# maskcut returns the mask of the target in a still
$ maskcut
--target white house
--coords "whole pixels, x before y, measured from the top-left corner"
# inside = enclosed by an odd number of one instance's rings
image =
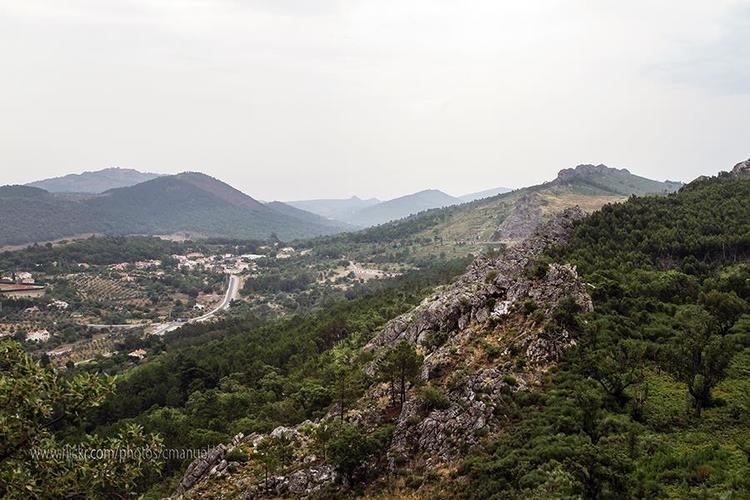
[[[128,356],[134,358],[141,359],[146,355],[146,351],[145,350],[141,348],[142,349],[137,349],[129,353]]]
[[[41,329],[39,330],[31,331],[26,334],[26,340],[30,342],[47,342],[50,338],[50,334],[47,329]]]
[[[19,272],[17,273],[16,274],[16,280],[18,283],[29,284],[33,284],[35,281],[31,273],[29,272]]]
[[[55,308],[59,310],[64,310],[68,309],[69,305],[70,304],[66,302],[61,300],[55,299],[53,299],[50,303],[48,307],[51,308]]]

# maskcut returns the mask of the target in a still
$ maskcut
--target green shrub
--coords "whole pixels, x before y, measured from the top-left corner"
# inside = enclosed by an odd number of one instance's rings
[[[420,388],[418,394],[418,400],[423,411],[430,412],[434,410],[442,410],[450,407],[450,401],[443,391],[439,388],[430,384],[431,385],[426,385]]]
[[[247,452],[240,447],[236,446],[230,450],[227,454],[225,458],[228,462],[233,462],[244,463],[248,460],[248,456]]]
[[[530,261],[525,270],[524,274],[527,278],[536,280],[543,279],[546,275],[550,265],[552,261],[548,256],[543,255],[532,261]]]
[[[501,348],[493,344],[485,344],[485,352],[487,356],[487,358],[491,360],[496,358],[499,357],[502,351]]]
[[[448,333],[444,332],[429,332],[425,337],[423,344],[427,347],[432,348],[436,348],[441,346],[445,344],[448,339]]]

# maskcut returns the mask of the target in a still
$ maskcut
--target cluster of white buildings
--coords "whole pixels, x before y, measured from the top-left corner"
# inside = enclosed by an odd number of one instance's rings
[[[143,260],[134,262],[132,265],[135,269],[140,270],[154,269],[160,267],[162,264],[161,260],[155,259],[151,259],[149,260]],[[122,272],[126,271],[131,267],[131,263],[125,262],[114,264],[108,266],[108,269],[115,271]]]
[[[159,268],[162,264],[161,260],[155,259],[150,260],[136,261],[134,264],[135,268],[140,270],[149,269]]]
[[[35,284],[35,280],[31,272],[21,271],[20,272],[16,272],[11,275],[6,275],[1,277],[0,280],[7,283],[26,284]]]
[[[218,256],[205,256],[204,254],[197,252],[184,255],[172,255],[171,257],[177,261],[178,268],[183,269],[193,270],[201,268],[208,269],[212,268],[214,265],[214,259]]]
[[[253,270],[257,267],[255,261],[266,257],[266,255],[258,254],[246,254],[238,255],[228,254],[207,256],[201,253],[191,253],[184,255],[172,255],[172,258],[176,260],[180,269],[186,269],[190,270],[203,269],[218,273],[233,274],[241,273],[249,270]]]

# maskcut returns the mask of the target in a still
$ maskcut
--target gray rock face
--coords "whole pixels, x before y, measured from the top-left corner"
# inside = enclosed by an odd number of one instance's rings
[[[185,492],[210,475],[211,471],[218,467],[223,463],[225,469],[226,463],[224,458],[228,449],[223,445],[219,445],[211,450],[204,456],[198,458],[191,463],[179,484],[175,492],[175,496],[182,496]]]
[[[732,173],[734,175],[743,177],[750,176],[750,159],[739,163],[733,168]]]
[[[236,490],[243,491],[241,498],[245,499],[271,497],[304,498],[312,496],[338,479],[338,473],[329,465],[319,463],[318,458],[313,455],[307,455],[299,462],[302,467],[284,476],[269,477],[268,482],[235,474],[236,463],[227,461],[225,457],[232,448],[241,444],[248,444],[255,447],[264,439],[285,436],[293,439],[300,443],[304,438],[300,428],[317,425],[308,420],[294,427],[278,427],[267,435],[255,433],[246,436],[241,433],[234,437],[229,445],[220,445],[213,449],[205,456],[195,460],[188,468],[172,498],[192,498],[201,496],[199,492],[189,490],[211,479],[223,479],[229,481]]]
[[[502,409],[504,395],[527,389],[549,365],[559,360],[561,355],[576,342],[573,336],[565,330],[552,333],[543,331],[540,327],[518,331],[512,340],[513,354],[509,348],[500,353],[494,365],[470,369],[467,360],[474,337],[486,338],[492,330],[491,321],[502,321],[513,314],[515,304],[532,299],[547,316],[563,298],[571,297],[584,312],[592,310],[593,304],[585,286],[572,266],[551,264],[542,278],[526,277],[526,267],[548,247],[565,243],[571,234],[574,223],[585,216],[581,209],[568,209],[537,229],[532,236],[499,257],[477,259],[460,279],[443,291],[427,299],[413,311],[390,322],[381,333],[371,341],[369,348],[378,349],[403,340],[416,344],[425,356],[422,376],[427,382],[448,375],[454,379],[447,387],[448,408],[432,411],[426,415],[415,397],[407,400],[398,419],[388,454],[391,467],[420,456],[416,465],[429,468],[448,463],[459,456],[466,448],[477,444],[483,435],[498,430],[501,422],[496,416]],[[524,369],[515,369],[514,361],[519,354],[524,357]],[[430,340],[437,334],[446,339],[438,346]],[[464,371],[461,379],[455,378]]]
[[[608,167],[602,164],[597,165],[585,164],[572,168],[564,169],[559,172],[556,182],[560,183],[564,183],[572,181],[577,177],[583,177],[598,174],[605,174],[611,172],[619,172],[629,174],[630,172],[626,169],[619,169]]]
[[[322,465],[296,471],[286,476],[271,477],[268,482],[252,485],[244,491],[240,498],[246,500],[261,498],[306,498],[316,494],[329,484],[337,481],[338,475],[332,467],[327,465]]]
[[[509,248],[501,257],[491,258],[480,257],[471,264],[464,275],[451,286],[439,293],[424,300],[416,309],[389,322],[381,333],[370,342],[368,348],[375,349],[391,345],[395,342],[402,340],[421,345],[429,355],[430,348],[426,342],[431,334],[442,332],[450,333],[464,328],[472,321],[484,321],[491,313],[500,314],[522,298],[533,298],[548,309],[553,308],[563,297],[572,296],[584,310],[590,310],[592,306],[590,297],[574,268],[567,266],[552,266],[543,280],[535,281],[524,277],[523,273],[530,262],[540,255],[546,248],[565,243],[571,233],[574,223],[586,216],[580,208],[564,210],[552,220],[536,229],[532,236],[516,246]],[[501,310],[492,309],[501,303]]]
[[[393,435],[388,455],[391,467],[396,468],[398,464],[420,453],[424,458],[419,465],[428,468],[440,466],[460,457],[467,447],[478,444],[479,440],[485,433],[497,430],[499,422],[494,414],[503,395],[526,388],[526,380],[510,378],[511,365],[504,365],[499,367],[480,370],[468,376],[454,389],[449,392],[448,397],[451,402],[449,408],[432,411],[426,416],[421,413],[419,401],[412,399],[405,404]]]

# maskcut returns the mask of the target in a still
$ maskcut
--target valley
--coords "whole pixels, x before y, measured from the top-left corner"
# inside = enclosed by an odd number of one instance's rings
[[[159,436],[168,449],[207,448],[211,452],[196,459],[169,459],[154,465],[163,476],[140,475],[138,488],[149,498],[374,496],[484,498],[503,493],[515,498],[542,495],[561,476],[570,494],[598,498],[617,491],[680,498],[705,489],[743,490],[746,466],[740,465],[745,449],[748,329],[748,223],[746,170],[741,163],[731,172],[682,186],[649,181],[602,165],[563,170],[554,181],[452,206],[436,208],[362,230],[288,241],[217,238],[168,240],[150,236],[100,236],[0,253],[0,266],[9,281],[41,286],[43,295],[2,297],[0,328],[44,368],[72,378],[102,374],[117,375],[116,387],[84,417],[93,431],[112,439],[136,423],[144,437]],[[694,382],[679,369],[680,338],[697,321],[716,322],[708,338],[723,354],[700,370],[714,370],[708,396],[686,398]],[[709,447],[697,438],[718,428],[722,435]],[[74,425],[54,439],[75,440],[83,430]],[[577,474],[593,462],[612,466]],[[695,479],[698,463],[710,479]]]

